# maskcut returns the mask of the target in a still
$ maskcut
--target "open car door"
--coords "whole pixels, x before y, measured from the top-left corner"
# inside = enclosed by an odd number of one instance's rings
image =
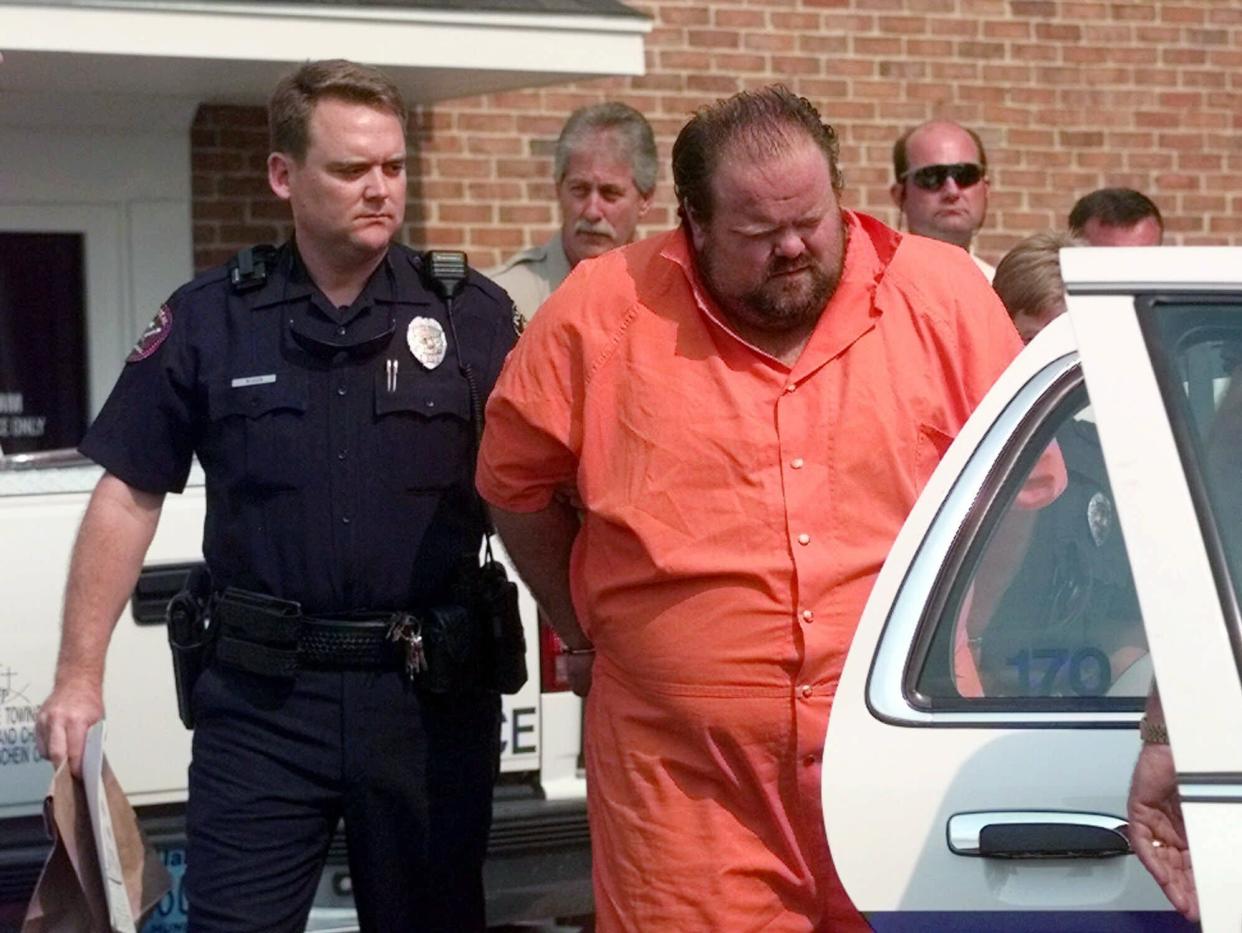
[[[1182,790],[1206,930],[1242,928],[1242,716],[1237,588],[1231,574],[1232,528],[1242,545],[1242,371],[1233,391],[1233,370],[1242,365],[1242,249],[1080,249],[1062,253],[1071,313],[1050,325],[1003,375],[946,454],[895,543],[863,615],[836,695],[824,753],[823,794],[828,840],[845,887],[876,930],[1189,930],[1130,851],[1125,824],[1125,798],[1139,743],[1136,728],[1155,668],[1160,679]],[[1031,495],[1036,465],[1051,458],[1064,466],[1064,488],[1053,501]]]

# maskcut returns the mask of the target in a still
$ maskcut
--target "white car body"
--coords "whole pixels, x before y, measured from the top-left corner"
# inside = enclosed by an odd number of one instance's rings
[[[834,702],[824,751],[823,804],[830,847],[846,890],[877,930],[1193,930],[1173,910],[1125,841],[1126,795],[1139,743],[1136,727],[1154,664],[1172,737],[1205,931],[1242,929],[1242,653],[1235,595],[1197,475],[1188,465],[1186,427],[1173,396],[1182,391],[1218,405],[1231,381],[1222,371],[1193,374],[1191,352],[1226,366],[1220,350],[1242,335],[1242,248],[1069,249],[1061,254],[1070,312],[1047,327],[1003,374],[949,448],[898,536],[862,615]],[[990,628],[971,628],[971,600],[984,601],[988,548],[1004,548],[1003,520],[1022,511],[1013,498],[1030,464],[1055,431],[1087,420],[1098,439],[1150,653],[1114,675],[1117,655],[1104,654],[1108,684],[1088,684],[1096,668],[1080,648],[1048,663],[1048,677],[1031,678],[1023,651],[1010,659],[1023,690],[970,693],[961,652],[942,658],[946,643],[982,659]],[[1190,331],[1184,342],[1189,375],[1175,389],[1153,335],[1157,322],[1188,308],[1225,328],[1211,345]],[[1108,534],[1107,497],[1091,496],[1080,523],[1087,551]],[[1090,409],[1073,409],[1084,375]]]

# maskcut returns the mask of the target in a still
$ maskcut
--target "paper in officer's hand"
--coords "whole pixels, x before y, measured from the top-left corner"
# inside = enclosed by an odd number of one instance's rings
[[[89,732],[83,762],[83,780],[75,780],[66,764],[57,769],[44,804],[44,820],[53,846],[29,905],[22,933],[76,933],[83,930],[106,930],[129,933],[172,886],[169,876],[159,857],[142,834],[133,811],[104,757],[102,722]]]

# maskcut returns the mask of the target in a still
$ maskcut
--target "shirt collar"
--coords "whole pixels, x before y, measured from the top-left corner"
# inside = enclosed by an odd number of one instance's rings
[[[795,377],[808,374],[839,354],[874,325],[874,318],[880,313],[875,303],[876,286],[883,276],[901,235],[871,218],[843,209],[842,218],[846,229],[847,241],[841,280],[826,306],[792,372]],[[690,247],[688,231],[684,223],[672,233],[659,254],[682,269],[699,310],[716,328],[728,334],[731,339],[774,361],[771,355],[744,340],[725,324],[698,272]]]

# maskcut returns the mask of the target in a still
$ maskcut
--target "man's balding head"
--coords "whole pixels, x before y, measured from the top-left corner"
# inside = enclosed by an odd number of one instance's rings
[[[951,121],[935,120],[920,125],[904,133],[894,145],[893,154],[895,181],[890,190],[894,202],[901,211],[911,232],[952,243],[968,249],[974,236],[986,218],[988,189],[986,152],[977,134]]]

